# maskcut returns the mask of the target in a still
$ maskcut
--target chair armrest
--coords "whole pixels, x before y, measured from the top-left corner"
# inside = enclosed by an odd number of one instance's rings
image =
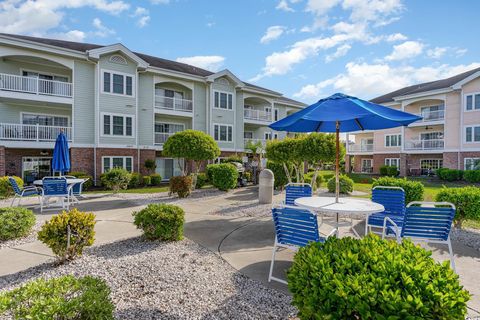
[[[382,239],[384,239],[387,231],[387,222],[391,223],[393,225],[396,238],[399,240],[400,234],[398,226],[392,219],[387,216],[384,219],[382,235]]]
[[[328,235],[325,237],[328,238],[333,235],[337,233],[337,228],[333,228],[335,229],[332,229]]]

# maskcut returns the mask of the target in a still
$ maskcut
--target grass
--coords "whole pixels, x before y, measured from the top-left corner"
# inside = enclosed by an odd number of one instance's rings
[[[164,192],[168,192],[169,188],[168,186],[153,186],[151,187],[134,188],[132,189],[120,190],[119,193],[132,193],[147,194]],[[113,193],[113,191],[111,190],[106,190],[100,189],[102,190],[97,190],[87,191],[84,193],[93,193],[91,194],[100,193]]]

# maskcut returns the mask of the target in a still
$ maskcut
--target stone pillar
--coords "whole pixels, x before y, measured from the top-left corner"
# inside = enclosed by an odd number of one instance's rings
[[[268,169],[263,169],[259,175],[259,203],[262,204],[271,204],[273,201],[274,179],[274,175],[272,171]]]
[[[348,155],[345,155],[345,169],[346,173],[350,173],[351,171],[351,162],[352,156]]]
[[[0,176],[5,176],[6,174],[6,161],[5,152],[5,148],[4,146],[0,146]]]
[[[405,153],[401,153],[400,156],[400,173],[399,175],[403,177],[407,176],[408,172],[408,170],[407,165],[408,167],[407,160],[407,156]]]

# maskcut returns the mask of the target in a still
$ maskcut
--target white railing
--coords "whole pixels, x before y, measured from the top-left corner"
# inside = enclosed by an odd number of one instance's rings
[[[270,122],[272,121],[272,113],[267,111],[255,109],[244,109],[244,119],[245,119]]]
[[[424,111],[416,115],[422,117],[422,119],[418,121],[420,122],[424,122],[435,121],[444,120],[445,116],[445,110],[437,110],[433,111]]]
[[[59,133],[63,131],[69,140],[71,140],[72,127],[49,126],[37,125],[28,125],[20,124],[4,123],[0,123],[0,140],[32,141],[55,141]]]
[[[191,112],[193,111],[193,107],[192,100],[176,98],[169,97],[156,95],[155,98],[155,107],[163,109],[178,111],[187,112]]]
[[[366,144],[360,145],[352,144],[348,146],[348,151],[351,152],[373,152],[374,146],[373,144]]]
[[[33,77],[28,77],[20,76],[9,74],[0,73],[0,90],[13,91],[17,92],[30,93],[34,94],[55,96],[66,97],[72,97],[72,83],[66,82],[57,81],[40,79]]]
[[[265,139],[260,139],[248,138],[244,138],[244,145],[246,146],[250,143],[251,143],[255,144],[259,142],[263,145],[261,146],[266,146],[267,142],[267,140]]]
[[[405,150],[439,150],[444,149],[444,140],[442,139],[431,139],[429,140],[414,140],[406,141],[405,146]]]
[[[155,132],[155,144],[160,145],[164,144],[170,136],[174,134],[175,133],[163,133]]]

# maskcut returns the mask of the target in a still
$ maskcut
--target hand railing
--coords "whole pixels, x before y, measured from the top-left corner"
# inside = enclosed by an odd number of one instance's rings
[[[30,93],[34,94],[55,96],[66,97],[72,97],[72,83],[59,81],[41,79],[33,77],[18,76],[10,74],[0,73],[0,90],[13,91],[17,92]]]

